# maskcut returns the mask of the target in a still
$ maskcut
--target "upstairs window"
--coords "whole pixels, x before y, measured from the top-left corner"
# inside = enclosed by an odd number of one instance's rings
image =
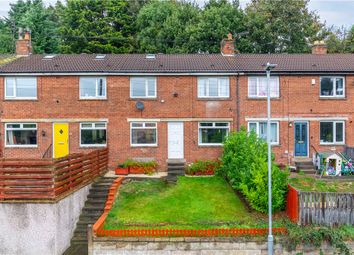
[[[33,123],[6,123],[5,126],[6,141],[5,146],[8,147],[36,147],[37,145],[37,124]]]
[[[248,80],[248,96],[251,98],[266,98],[267,96],[267,77],[249,77]],[[279,97],[279,77],[271,77],[269,82],[270,86],[270,97],[275,98]]]
[[[222,145],[222,143],[225,139],[229,132],[230,126],[231,125],[227,122],[200,122],[199,125],[199,145]]]
[[[37,99],[37,79],[34,77],[6,77],[5,80],[5,99],[23,99],[21,100],[30,99]]]
[[[198,77],[198,98],[228,98],[229,96],[229,78],[227,77]]]
[[[132,77],[130,80],[130,97],[133,98],[156,98],[157,94],[156,89],[156,77]]]
[[[320,122],[320,144],[344,144],[344,136],[345,132],[344,131],[344,122],[342,121],[334,121],[330,122],[326,121],[322,121],[324,122]]]
[[[106,134],[106,123],[104,122],[98,122],[96,123],[81,123],[80,126],[80,146],[84,147],[87,146],[106,146],[107,139]]]
[[[248,130],[249,132],[254,131],[258,136],[260,138],[266,141],[267,141],[267,122],[249,122],[248,125]],[[279,145],[279,123],[277,122],[271,122],[271,144],[277,145],[278,143]]]
[[[321,77],[320,82],[320,96],[323,97],[344,97],[345,95],[345,89],[344,78],[342,77]]]
[[[106,99],[106,78],[100,77],[80,77],[80,99]]]
[[[134,146],[156,146],[157,144],[157,126],[156,122],[133,122],[130,124],[131,130],[131,145]]]

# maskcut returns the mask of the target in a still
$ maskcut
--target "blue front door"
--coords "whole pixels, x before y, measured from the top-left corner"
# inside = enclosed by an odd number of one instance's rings
[[[307,125],[309,125],[305,122],[297,122],[299,123],[295,123],[295,156],[307,156],[308,147],[307,140],[308,142]]]

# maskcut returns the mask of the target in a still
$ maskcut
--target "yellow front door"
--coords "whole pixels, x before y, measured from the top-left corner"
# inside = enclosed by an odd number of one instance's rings
[[[63,157],[69,154],[69,127],[68,123],[54,123],[53,126],[53,134],[54,132],[53,139],[53,147],[54,153],[53,151],[54,158],[58,158]]]

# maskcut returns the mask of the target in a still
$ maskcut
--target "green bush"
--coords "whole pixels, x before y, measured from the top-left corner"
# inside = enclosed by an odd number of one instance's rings
[[[254,132],[248,133],[243,127],[240,132],[232,133],[228,136],[224,143],[224,149],[221,161],[221,166],[218,173],[224,176],[229,181],[233,188],[241,192],[245,197],[251,206],[256,210],[264,213],[268,211],[268,181],[267,158],[267,143],[263,140],[258,138]],[[287,178],[289,174],[288,170],[282,171],[274,162],[274,157],[272,154],[272,210],[275,211],[284,209],[285,205],[285,198],[287,190]]]
[[[127,167],[155,167],[153,168],[157,167],[157,162],[155,161],[149,161],[143,162],[137,161],[130,159],[126,159],[128,160],[124,161],[121,165],[126,168]]]
[[[197,161],[192,163],[187,166],[186,172],[187,174],[204,173],[212,171],[216,171],[220,166],[220,161],[214,160],[199,160]]]

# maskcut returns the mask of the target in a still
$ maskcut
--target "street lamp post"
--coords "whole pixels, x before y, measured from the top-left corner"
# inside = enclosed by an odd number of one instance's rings
[[[268,62],[266,66],[267,80],[267,134],[268,156],[268,204],[269,224],[268,245],[268,255],[273,255],[273,245],[272,224],[272,193],[271,172],[271,119],[271,114],[270,93],[270,76],[271,70],[275,68],[277,66],[276,64],[272,64]]]

